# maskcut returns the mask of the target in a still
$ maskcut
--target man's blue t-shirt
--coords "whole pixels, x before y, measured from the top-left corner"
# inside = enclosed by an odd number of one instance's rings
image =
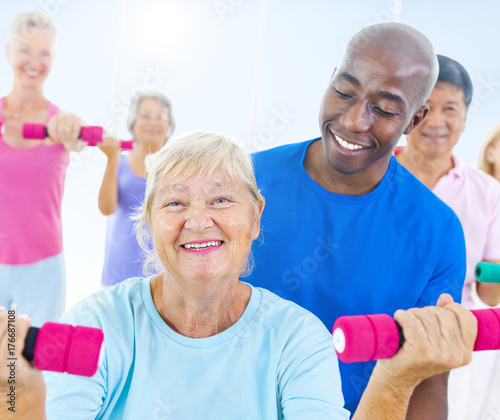
[[[344,409],[337,361],[329,332],[316,317],[293,303],[282,299],[263,289],[252,287],[250,300],[243,314],[234,325],[219,334],[204,338],[191,338],[178,334],[167,325],[157,311],[151,295],[150,278],[133,278],[85,299],[63,317],[62,322],[102,328],[105,339],[104,356],[95,375],[91,378],[50,372],[44,372],[47,389],[46,407],[48,420],[89,419],[116,420],[191,419],[236,420],[249,419],[299,420],[310,419],[347,420],[349,415]]]
[[[319,317],[330,331],[337,317],[344,315],[386,313],[392,316],[397,309],[435,305],[440,293],[449,293],[460,303],[466,267],[464,235],[460,223],[454,212],[392,157],[387,172],[377,187],[371,192],[362,196],[349,196],[332,193],[321,187],[305,171],[303,164],[307,148],[314,140],[305,142],[283,146],[255,154],[254,159],[257,184],[266,201],[261,221],[261,242],[258,238],[253,245],[255,267],[247,280],[254,285],[263,287],[304,307]],[[374,367],[374,363],[345,364],[340,362],[343,392],[347,410],[354,412]]]

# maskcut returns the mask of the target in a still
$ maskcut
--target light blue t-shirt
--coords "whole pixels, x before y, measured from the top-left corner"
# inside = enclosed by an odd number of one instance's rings
[[[348,419],[348,412],[344,410],[337,359],[333,349],[331,335],[316,317],[294,303],[282,299],[266,290],[251,286],[251,298],[242,316],[233,326],[219,334],[207,338],[197,339],[182,336],[170,329],[157,312],[151,296],[150,279],[133,278],[81,301],[60,322],[99,327],[104,331],[105,351],[97,373],[91,378],[46,372],[47,396],[46,403],[48,419],[122,419],[126,420],[191,419],[202,420],[325,419]]]

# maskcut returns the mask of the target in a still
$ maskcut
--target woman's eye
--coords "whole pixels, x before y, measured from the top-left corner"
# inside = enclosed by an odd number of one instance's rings
[[[165,205],[168,207],[176,207],[181,206],[181,203],[179,202],[173,201],[175,202],[170,202]]]
[[[228,200],[225,198],[219,198],[215,200],[214,203],[218,204],[222,203],[226,203]]]

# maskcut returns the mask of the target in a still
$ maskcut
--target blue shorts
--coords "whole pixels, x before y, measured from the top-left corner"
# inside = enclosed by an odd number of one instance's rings
[[[0,305],[8,309],[14,303],[20,313],[28,315],[31,319],[32,325],[39,327],[48,321],[58,321],[59,317],[64,313],[66,304],[66,275],[64,255],[62,253],[32,264],[22,265],[10,265],[0,264]]]

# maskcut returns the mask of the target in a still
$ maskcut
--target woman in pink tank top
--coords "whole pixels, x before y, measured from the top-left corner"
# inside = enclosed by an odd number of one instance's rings
[[[61,207],[66,169],[69,162],[69,152],[79,147],[78,136],[83,122],[77,116],[62,112],[44,97],[43,85],[50,72],[55,54],[56,30],[51,21],[43,15],[29,12],[18,15],[13,22],[6,47],[7,60],[13,70],[13,86],[11,92],[0,100],[0,120],[2,127],[0,134],[0,305],[7,307],[15,304],[19,310],[31,316],[34,325],[59,318],[65,308],[65,273],[62,242]],[[22,126],[25,122],[47,124],[50,140],[25,140],[22,136]]]

